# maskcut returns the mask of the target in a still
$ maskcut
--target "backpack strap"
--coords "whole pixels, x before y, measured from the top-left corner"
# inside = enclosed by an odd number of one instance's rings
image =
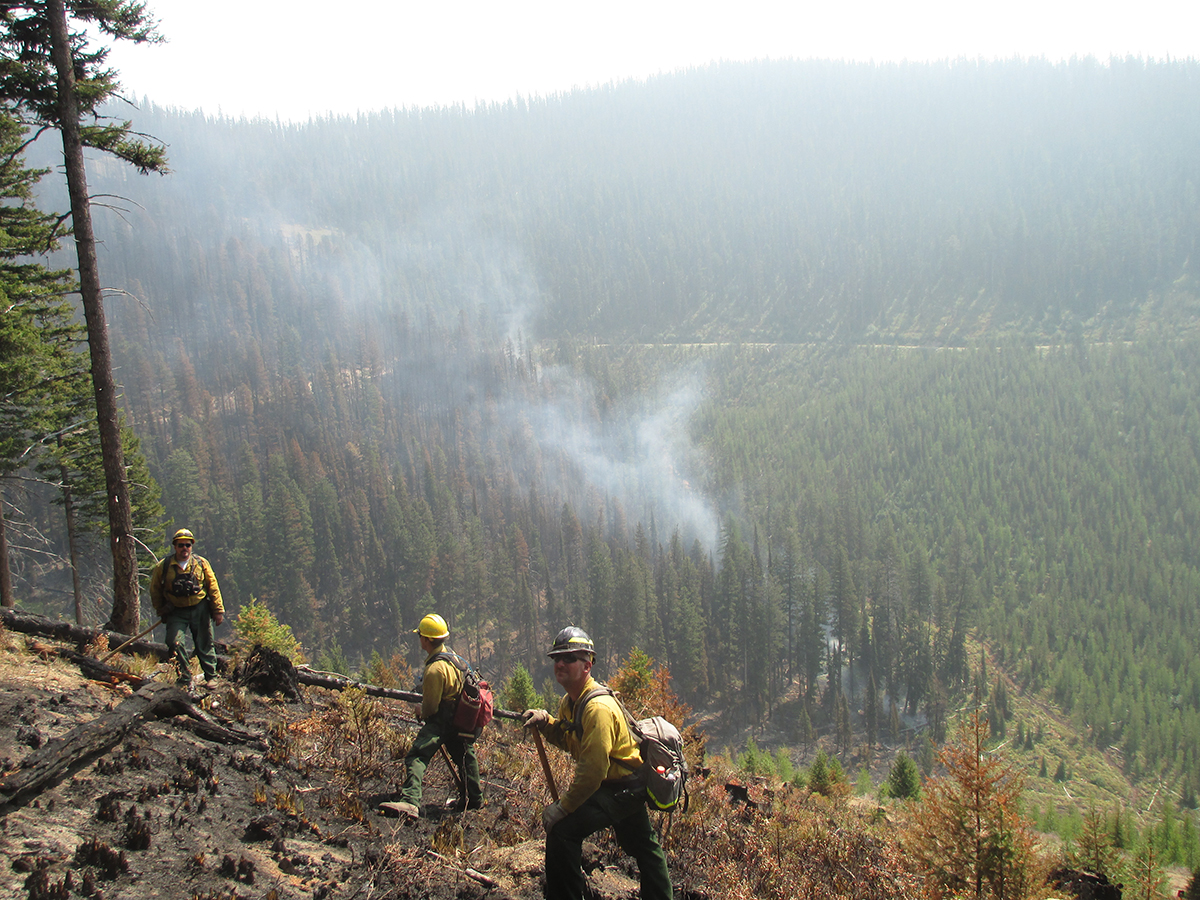
[[[584,693],[574,705],[573,712],[573,719],[570,725],[562,725],[565,731],[575,733],[580,740],[582,739],[582,718],[583,710],[589,700],[596,696],[607,695],[613,698],[624,715],[631,738],[635,745],[640,745],[641,735],[633,718],[624,704],[613,690],[606,685],[601,684],[598,687]],[[630,765],[627,761],[609,757],[611,762],[631,772],[635,772],[638,767]]]
[[[595,696],[606,694],[615,698],[615,693],[605,685],[600,684],[595,688],[582,694],[573,706],[573,717],[571,723],[563,725],[564,730],[576,734],[581,740],[582,736],[582,715],[587,702]]]
[[[432,660],[443,660],[453,663],[465,677],[470,665],[456,653],[452,651],[441,651],[433,656]]]
[[[466,688],[471,674],[474,670],[468,662],[452,650],[448,651],[443,650],[433,656],[432,661],[444,660],[449,662],[459,670],[463,681],[459,687],[460,693]]]

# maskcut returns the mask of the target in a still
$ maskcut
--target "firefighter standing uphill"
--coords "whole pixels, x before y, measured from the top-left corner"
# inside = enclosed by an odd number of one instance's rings
[[[220,625],[224,617],[224,607],[215,575],[207,560],[191,552],[195,539],[191,530],[182,527],[172,537],[173,553],[155,566],[151,578],[149,592],[154,609],[166,626],[166,643],[173,653],[180,684],[190,684],[190,660],[184,648],[183,630],[190,630],[204,679],[211,684],[217,679],[217,657],[214,646],[214,625]]]
[[[427,654],[422,682],[422,703],[420,716],[424,723],[415,737],[405,761],[407,773],[399,801],[380,804],[381,809],[412,817],[419,817],[424,773],[439,746],[445,746],[460,774],[463,782],[458,805],[477,810],[484,805],[478,765],[472,737],[459,734],[452,725],[456,703],[464,683],[464,673],[446,656],[456,656],[444,645],[449,633],[446,622],[440,615],[430,614],[423,618],[414,633],[418,635],[421,647]]]
[[[542,818],[546,833],[545,858],[546,900],[580,900],[586,882],[581,868],[582,840],[603,828],[611,827],[621,848],[638,862],[641,900],[671,900],[672,889],[665,856],[649,819],[644,790],[631,784],[630,773],[642,764],[637,745],[631,734],[624,714],[615,698],[601,693],[588,701],[577,724],[574,718],[575,704],[584,693],[599,686],[590,674],[595,659],[594,644],[586,633],[574,626],[560,630],[548,655],[554,662],[555,679],[566,691],[556,718],[541,708],[524,712],[524,727],[537,728],[547,740],[571,754],[576,763],[572,783],[560,800],[545,807]]]

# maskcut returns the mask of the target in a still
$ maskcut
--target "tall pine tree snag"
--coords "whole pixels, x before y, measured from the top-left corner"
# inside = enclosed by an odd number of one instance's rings
[[[135,165],[142,172],[166,170],[164,148],[144,142],[132,134],[130,122],[116,124],[101,118],[97,108],[114,95],[118,87],[114,71],[105,67],[107,48],[92,48],[84,31],[71,32],[71,23],[94,27],[105,37],[142,43],[160,40],[144,3],[125,0],[45,0],[38,2],[5,4],[0,10],[0,46],[3,54],[0,81],[4,97],[18,106],[33,125],[56,129],[61,133],[77,257],[81,299],[87,328],[109,516],[110,543],[114,565],[114,598],[108,628],[125,633],[135,633],[139,622],[137,552],[121,434],[117,389],[113,376],[83,154],[84,146],[104,150]]]

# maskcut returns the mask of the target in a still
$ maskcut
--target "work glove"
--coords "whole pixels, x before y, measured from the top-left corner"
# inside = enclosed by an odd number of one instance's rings
[[[544,808],[542,815],[542,823],[547,835],[563,818],[567,817],[567,813],[557,801]]]
[[[523,714],[523,727],[528,728],[541,728],[549,723],[551,716],[545,709],[528,709]]]
[[[539,730],[549,723],[551,716],[545,709],[528,709],[523,714],[523,727],[528,728],[538,728]]]

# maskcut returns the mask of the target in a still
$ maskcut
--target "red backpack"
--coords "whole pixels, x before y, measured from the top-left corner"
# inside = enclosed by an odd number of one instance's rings
[[[433,659],[443,659],[455,665],[463,675],[463,685],[457,700],[452,719],[452,726],[461,738],[473,740],[478,737],[484,727],[492,720],[494,711],[494,695],[487,681],[482,680],[474,668],[452,651],[444,651],[435,655]]]

